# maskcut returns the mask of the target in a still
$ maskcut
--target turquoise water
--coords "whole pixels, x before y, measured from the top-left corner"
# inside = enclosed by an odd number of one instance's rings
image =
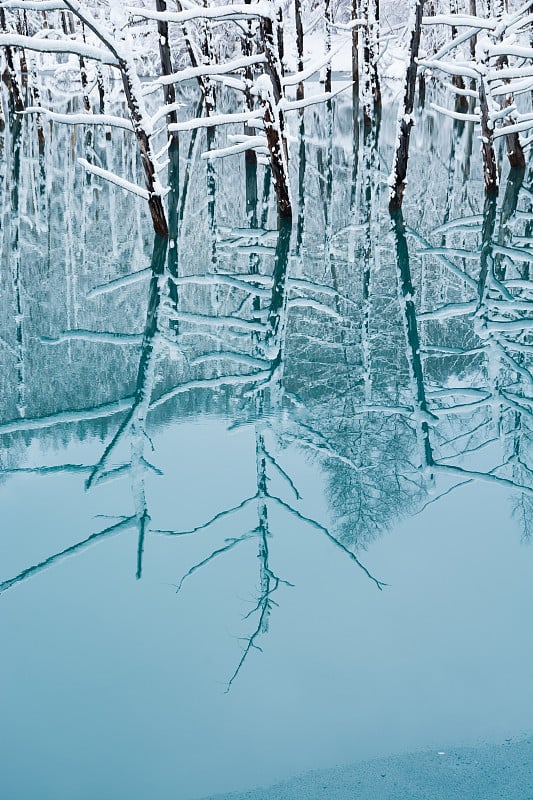
[[[343,799],[352,788],[365,797],[464,797],[529,798],[532,779],[524,739],[531,731],[532,472],[531,231],[533,208],[529,175],[503,177],[499,202],[485,204],[475,136],[422,112],[415,130],[404,218],[388,216],[386,183],[395,125],[387,118],[354,148],[350,105],[341,99],[332,110],[332,138],[322,108],[291,128],[295,217],[292,229],[277,224],[269,173],[263,165],[247,169],[240,158],[205,164],[202,138],[181,141],[175,247],[153,241],[143,201],[83,175],[75,160],[87,149],[87,139],[56,128],[40,158],[29,122],[3,133],[0,424],[2,715],[0,758],[3,787],[9,800],[174,797],[187,800],[274,784],[310,770],[330,770],[325,796]],[[97,135],[90,145],[96,162],[119,173],[137,168],[135,149],[124,134]],[[313,777],[250,797],[320,797]],[[444,775],[441,752],[470,760],[464,777]],[[495,794],[480,794],[490,765],[512,777],[490,781]],[[392,789],[379,783],[373,758],[392,768]]]

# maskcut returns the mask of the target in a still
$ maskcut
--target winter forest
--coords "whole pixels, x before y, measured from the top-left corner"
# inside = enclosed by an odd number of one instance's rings
[[[227,800],[429,800],[523,800],[533,790],[531,636],[533,496],[533,1],[493,0],[0,0],[0,639],[2,643],[0,771],[8,800],[163,800]]]

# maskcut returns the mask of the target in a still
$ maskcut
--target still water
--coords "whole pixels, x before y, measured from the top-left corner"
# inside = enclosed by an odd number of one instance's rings
[[[1,188],[0,431],[0,612],[2,710],[0,764],[3,795],[10,800],[174,797],[189,800],[286,783],[245,796],[255,798],[533,798],[531,758],[532,694],[533,369],[533,198],[530,176],[503,175],[499,202],[484,202],[477,132],[421,111],[413,136],[409,184],[402,217],[388,217],[386,180],[392,158],[393,116],[354,143],[351,103],[341,95],[332,109],[310,108],[291,128],[294,224],[278,227],[268,167],[245,165],[244,157],[210,161],[201,157],[208,146],[202,133],[183,136],[171,205],[176,228],[171,246],[153,239],[143,201],[81,172],[78,156],[123,175],[137,174],[137,154],[127,134],[51,129],[42,153],[28,119],[2,134]],[[183,103],[196,101],[188,88]]]

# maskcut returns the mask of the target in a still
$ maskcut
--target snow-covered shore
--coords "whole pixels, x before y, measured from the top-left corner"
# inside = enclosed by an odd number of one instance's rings
[[[500,745],[448,749],[444,752],[428,751],[371,760],[349,766],[311,772],[270,787],[239,793],[216,795],[216,800],[530,800],[533,796],[533,736],[517,741],[508,741]]]

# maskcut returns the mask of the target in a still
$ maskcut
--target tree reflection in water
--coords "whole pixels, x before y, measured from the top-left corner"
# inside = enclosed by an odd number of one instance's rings
[[[413,154],[413,175],[421,180],[419,189],[403,212],[386,209],[387,128],[366,129],[354,157],[342,147],[344,126],[352,124],[340,99],[321,130],[321,118],[310,108],[297,127],[299,210],[294,226],[276,219],[269,168],[259,164],[199,159],[203,133],[196,131],[170,159],[168,179],[173,191],[169,240],[154,238],[150,267],[142,264],[148,241],[140,207],[123,200],[118,189],[84,179],[74,185],[74,161],[86,144],[58,131],[64,145],[38,154],[32,136],[5,128],[1,180],[4,289],[1,349],[4,404],[0,429],[3,479],[16,474],[81,473],[87,490],[114,479],[130,482],[132,511],[0,583],[3,592],[96,542],[131,529],[137,530],[137,579],[152,537],[200,536],[228,517],[237,529],[176,578],[178,593],[197,572],[246,542],[256,541],[259,567],[257,601],[247,617],[243,652],[228,683],[229,688],[269,627],[271,614],[292,578],[273,567],[274,540],[283,534],[271,517],[274,508],[327,538],[379,591],[388,585],[367,568],[363,550],[376,536],[448,494],[479,480],[512,490],[513,510],[525,538],[530,538],[533,515],[532,414],[533,203],[527,175],[510,172],[500,204],[490,197],[479,211],[479,183],[462,181],[470,172],[471,128],[451,130],[452,148],[445,181],[428,174],[435,196],[423,203],[425,158]],[[203,519],[187,530],[180,527],[179,506],[168,530],[155,527],[146,474],[162,475],[150,433],[164,423],[215,413],[254,429],[255,450],[249,457],[255,492]],[[96,464],[24,465],[25,449],[32,439],[83,438],[90,432],[106,439]],[[330,510],[328,524],[310,515],[284,457],[291,451],[302,452],[322,473]],[[111,143],[97,133],[91,146],[104,166],[137,157],[120,132]],[[255,509],[255,525],[249,529],[243,511]],[[25,166],[21,169],[20,148],[27,148]],[[57,152],[66,153],[66,163],[57,163]],[[444,148],[434,136],[429,148]],[[34,123],[22,120],[26,134]]]

